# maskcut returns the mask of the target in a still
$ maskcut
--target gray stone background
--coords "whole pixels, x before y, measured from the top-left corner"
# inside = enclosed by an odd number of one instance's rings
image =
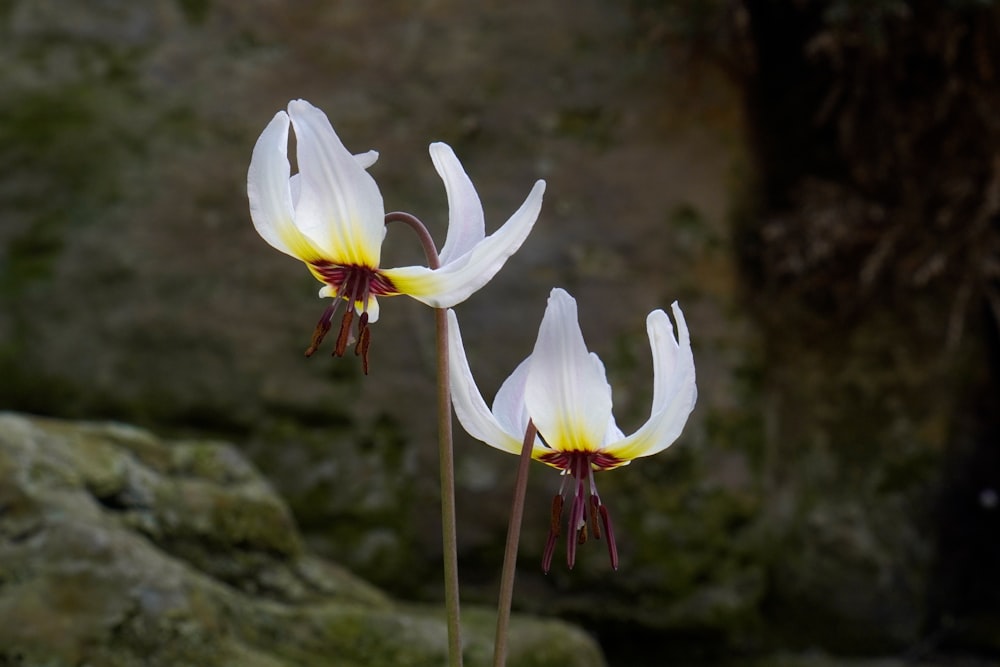
[[[323,304],[305,267],[266,246],[249,224],[244,181],[252,144],[273,113],[300,96],[324,109],[351,151],[380,150],[374,174],[389,208],[416,213],[442,241],[447,213],[444,191],[426,152],[432,140],[452,144],[480,192],[492,231],[518,206],[537,177],[549,182],[543,211],[533,234],[494,281],[458,308],[473,368],[487,397],[531,349],[550,286],[564,286],[578,299],[587,342],[608,365],[619,423],[627,430],[642,422],[652,392],[644,314],[679,299],[692,332],[699,380],[699,404],[676,446],[597,480],[615,519],[622,564],[611,573],[602,545],[587,544],[571,573],[559,561],[547,577],[538,568],[557,476],[542,465],[532,469],[515,600],[517,610],[573,621],[597,638],[610,665],[709,664],[767,656],[766,665],[873,656],[890,663],[987,659],[999,652],[996,495],[1000,480],[995,450],[997,225],[1000,193],[995,77],[997,12],[991,2],[782,2],[550,0],[535,2],[300,2],[177,0],[79,2],[8,0],[0,15],[0,408],[57,417],[134,423],[170,438],[223,438],[247,455],[288,504],[307,547],[402,600],[440,601],[432,313],[404,297],[387,300],[372,336],[372,374],[363,378],[356,360],[301,356]],[[515,459],[475,442],[456,429],[463,598],[488,607],[495,599]],[[419,248],[404,230],[392,230],[385,245],[385,265],[420,261]]]

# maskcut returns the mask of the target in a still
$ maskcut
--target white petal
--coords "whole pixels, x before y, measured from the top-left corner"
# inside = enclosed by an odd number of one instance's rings
[[[444,183],[448,198],[449,218],[446,241],[439,255],[442,264],[446,264],[466,253],[485,237],[485,225],[483,208],[477,193],[470,179],[449,145],[438,142],[431,145],[429,149],[434,166]]]
[[[358,160],[344,147],[324,113],[304,100],[296,100],[289,103],[288,109],[296,136],[299,172],[301,179],[301,192],[295,210],[295,222],[299,230],[323,250],[329,260],[339,264],[349,264],[378,267],[384,224],[384,209],[381,195],[375,182]]]
[[[564,451],[597,451],[603,443],[611,416],[611,399],[610,390],[602,370],[596,366],[587,350],[579,325],[575,300],[563,290],[557,288],[552,290],[534,349],[525,394],[529,413],[541,435],[552,448]]]
[[[309,261],[319,257],[318,250],[294,226],[294,213],[289,173],[290,168],[287,156],[289,117],[284,111],[279,111],[265,128],[255,144],[247,177],[247,189],[251,217],[255,228],[262,238],[278,250],[304,261]]]
[[[530,356],[520,363],[500,387],[494,399],[492,412],[498,422],[506,432],[525,434],[529,419],[525,399],[525,387],[530,366]]]
[[[375,164],[379,156],[378,152],[374,150],[370,150],[364,153],[355,154],[354,157],[359,166],[365,169],[369,168]]]
[[[297,173],[292,175],[289,180],[289,184],[293,208],[297,206],[301,193],[301,179],[300,174]]]
[[[617,425],[612,413],[610,416],[602,443],[616,442],[624,438],[624,434]],[[613,396],[610,385],[607,381],[607,376],[605,366],[598,356],[594,353],[590,353],[590,357],[599,375],[603,379],[606,386],[609,397]]]
[[[367,305],[368,321],[369,324],[373,324],[379,319],[380,309],[378,301],[375,296],[369,296]],[[356,310],[359,314],[364,309],[356,307]]]
[[[625,460],[658,453],[673,443],[679,436],[695,404],[697,393],[694,362],[690,342],[690,335],[681,309],[676,302],[671,307],[676,320],[679,340],[674,337],[673,328],[667,315],[661,310],[652,311],[646,320],[653,358],[654,376],[653,406],[650,419],[632,435],[619,442],[608,445],[604,450]]]
[[[606,443],[616,443],[624,439],[625,435],[618,426],[613,416],[609,420],[603,442]]]
[[[447,308],[462,302],[488,282],[503,266],[507,260],[522,244],[531,230],[539,214],[545,187],[545,181],[538,181],[523,204],[502,227],[478,243],[468,252],[435,270],[417,266],[383,270],[383,274],[391,279],[397,290],[435,308]]]
[[[520,452],[523,440],[523,433],[519,435],[507,432],[488,409],[474,380],[465,353],[456,315],[448,310],[448,329],[449,371],[452,400],[456,417],[470,436],[498,449],[516,454]]]

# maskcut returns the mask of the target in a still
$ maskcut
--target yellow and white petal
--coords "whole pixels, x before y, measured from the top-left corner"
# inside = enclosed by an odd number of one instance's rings
[[[674,337],[673,327],[667,315],[661,310],[652,311],[647,319],[647,328],[653,357],[654,379],[653,404],[650,417],[635,433],[618,442],[607,445],[604,451],[624,459],[632,459],[657,453],[671,445],[679,436],[696,402],[697,393],[694,362],[689,332],[680,306],[675,302],[672,309],[677,324],[678,338]]]
[[[496,419],[485,403],[472,375],[464,349],[460,331],[455,313],[449,309],[448,314],[448,333],[449,369],[452,400],[456,416],[470,436],[498,449],[515,454],[520,452],[523,439],[523,431],[519,436],[506,431]]]
[[[436,170],[444,182],[448,201],[449,217],[446,241],[439,255],[442,264],[446,264],[467,253],[485,237],[485,225],[484,214],[480,199],[472,183],[451,147],[441,142],[437,142],[430,145],[429,151]]]
[[[285,111],[279,111],[265,128],[255,144],[247,177],[247,188],[251,217],[255,228],[262,238],[279,251],[306,262],[318,259],[320,255],[318,249],[295,228],[293,202],[290,186],[290,168],[287,155],[289,118]]]
[[[390,279],[397,290],[435,308],[447,308],[462,302],[488,282],[503,266],[507,260],[522,244],[531,230],[539,214],[546,183],[540,180],[534,186],[525,202],[501,228],[475,245],[471,250],[434,270],[420,266],[405,267],[383,270],[382,274]]]
[[[338,264],[377,267],[384,233],[384,209],[382,197],[375,182],[358,160],[343,145],[324,113],[303,99],[289,102],[288,110],[296,136],[301,191],[295,209],[295,223],[299,230],[324,252],[327,259]]]
[[[531,365],[525,390],[525,397],[529,413],[539,432],[551,448],[562,451],[596,451],[601,448],[608,428],[612,407],[610,390],[602,369],[595,365],[587,349],[579,325],[575,300],[564,290],[557,288],[552,290],[531,357]]]

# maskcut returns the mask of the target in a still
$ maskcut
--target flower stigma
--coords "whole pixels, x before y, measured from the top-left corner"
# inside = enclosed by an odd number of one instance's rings
[[[562,511],[565,503],[566,477],[572,477],[576,479],[567,522],[567,564],[571,570],[575,563],[577,546],[585,543],[588,538],[588,527],[595,540],[602,540],[602,531],[607,544],[612,568],[618,570],[619,559],[610,516],[597,491],[594,475],[596,471],[614,468],[624,463],[621,459],[600,451],[552,451],[537,457],[540,461],[562,470],[563,479],[559,491],[553,498],[549,531],[544,551],[542,566],[544,574],[549,572],[557,540],[561,533]]]

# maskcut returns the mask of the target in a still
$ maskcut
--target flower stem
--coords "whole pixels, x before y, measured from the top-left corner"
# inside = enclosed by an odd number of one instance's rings
[[[537,429],[529,419],[520,455],[508,529],[500,587],[493,667],[504,667],[506,663],[510,616],[513,594],[517,555],[531,457]]]
[[[454,462],[449,372],[447,310],[435,308],[436,336],[439,455],[441,494],[445,600],[448,634],[449,667],[462,667],[462,649],[457,548]],[[427,229],[418,218],[406,212],[390,212],[385,217],[385,223],[402,222],[415,231],[422,244],[430,269],[440,268],[440,261],[436,247]]]

